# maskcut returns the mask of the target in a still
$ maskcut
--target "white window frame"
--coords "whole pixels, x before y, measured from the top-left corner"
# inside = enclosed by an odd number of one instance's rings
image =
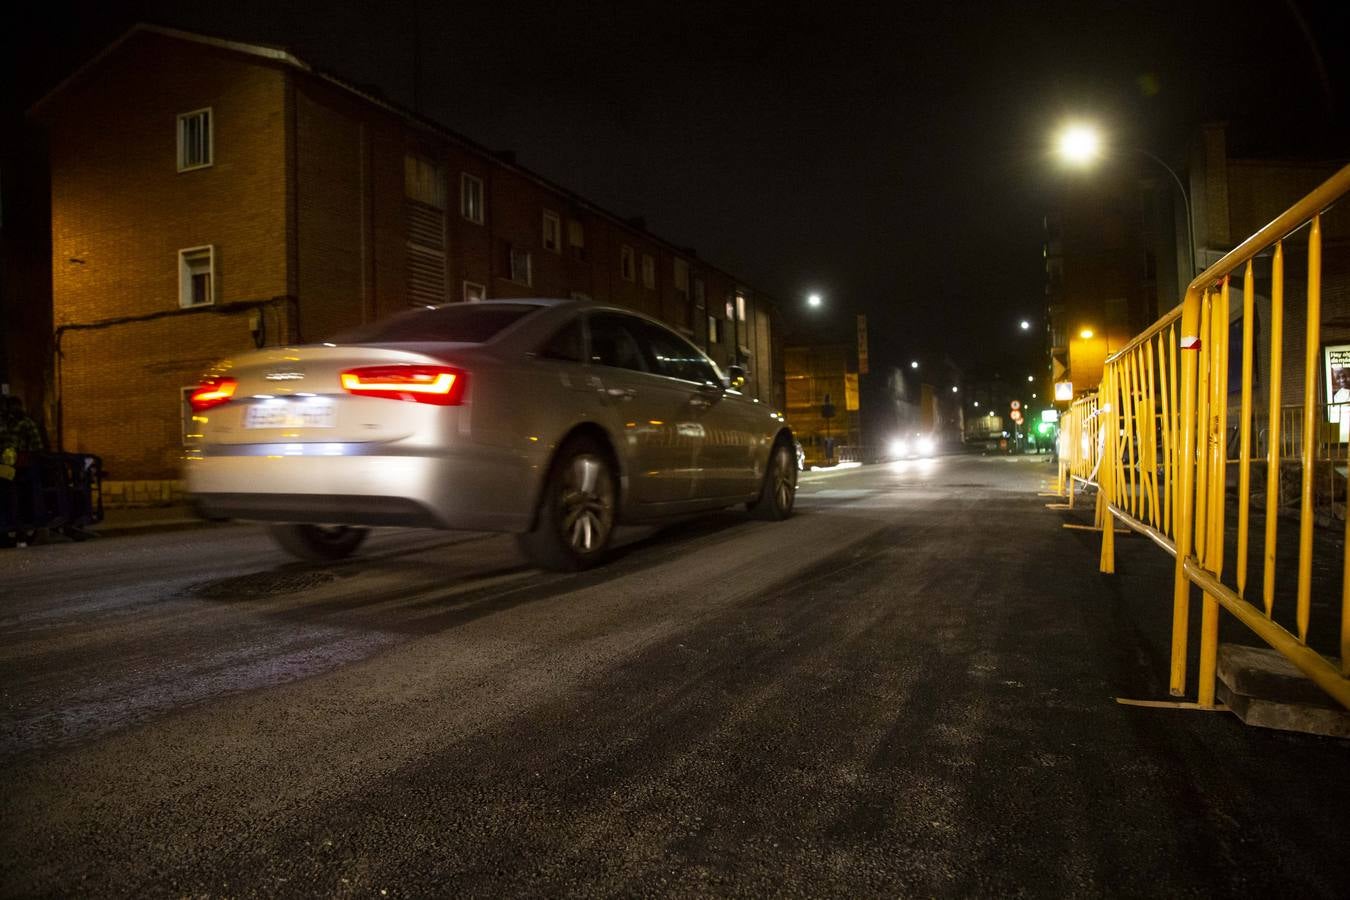
[[[487,299],[487,290],[486,285],[466,280],[462,281],[462,298],[464,302],[480,302]],[[475,289],[479,296],[470,296]]]
[[[202,245],[178,250],[179,288],[179,308],[195,308],[214,305],[216,301],[215,276],[215,262],[214,245]],[[197,254],[206,251],[208,263],[208,289],[209,297],[205,303],[190,303],[191,291],[191,272],[187,257],[191,254]]]
[[[485,191],[483,179],[466,172],[461,172],[460,189],[460,210],[462,218],[475,224],[482,225],[484,221],[485,201]],[[470,194],[470,187],[476,188],[477,204],[476,208],[469,202]]]
[[[746,296],[742,293],[738,291],[735,295],[735,309],[737,322],[746,322]]]
[[[558,213],[547,210],[543,210],[543,248],[561,256],[563,235],[562,230],[562,220]],[[552,233],[552,244],[550,247],[550,233]],[[549,230],[552,225],[552,232]]]
[[[632,282],[636,281],[637,264],[636,263],[636,255],[632,246],[626,244],[621,246],[621,256],[620,260],[621,276],[625,281]]]
[[[177,115],[176,122],[177,171],[181,173],[212,167],[215,159],[214,146],[215,131],[213,107],[206,107]],[[184,165],[184,151],[183,132],[185,119],[205,115],[207,126],[207,162],[189,165]]]
[[[654,256],[644,253],[642,257],[642,282],[645,289],[652,290],[656,290],[656,261]]]

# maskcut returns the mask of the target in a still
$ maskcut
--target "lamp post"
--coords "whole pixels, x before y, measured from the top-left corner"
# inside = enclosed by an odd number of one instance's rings
[[[1060,132],[1056,140],[1057,155],[1064,161],[1076,167],[1085,167],[1096,161],[1104,153],[1104,144],[1100,131],[1093,126],[1083,123],[1076,123],[1067,126]],[[1177,172],[1156,154],[1139,147],[1131,147],[1131,151],[1146,157],[1167,171],[1181,194],[1186,217],[1191,280],[1196,276],[1196,248],[1190,197]]]

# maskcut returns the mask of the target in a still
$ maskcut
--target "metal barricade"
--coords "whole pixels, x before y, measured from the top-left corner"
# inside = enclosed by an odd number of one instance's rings
[[[1350,190],[1349,165],[1192,280],[1182,304],[1107,359],[1098,399],[1105,444],[1099,472],[1099,501],[1112,518],[1149,537],[1175,557],[1170,689],[1175,696],[1185,693],[1191,586],[1202,588],[1197,702],[1202,706],[1214,706],[1220,608],[1229,612],[1343,705],[1350,709],[1350,518],[1346,515],[1340,565],[1344,574],[1340,607],[1339,664],[1308,646],[1313,574],[1314,523],[1320,505],[1327,520],[1336,495],[1335,460],[1345,460],[1345,449],[1328,437],[1323,418],[1343,405],[1319,403],[1321,329],[1322,215]],[[1307,227],[1303,405],[1281,407],[1286,241]],[[1274,619],[1278,521],[1284,468],[1299,469],[1299,543],[1293,632]],[[1257,260],[1269,268],[1270,319],[1266,415],[1259,420],[1253,402],[1256,342],[1255,283]],[[1263,554],[1261,607],[1248,601],[1248,562],[1253,552],[1250,519],[1254,462],[1264,462],[1265,525],[1258,553]],[[1231,471],[1236,466],[1236,545],[1231,576],[1225,576],[1225,529]],[[1229,423],[1229,352],[1241,353],[1240,398],[1235,422]],[[1114,571],[1114,527],[1102,528],[1101,571]],[[1230,314],[1240,278],[1241,310],[1236,319]],[[1240,324],[1240,347],[1230,348],[1230,332]]]

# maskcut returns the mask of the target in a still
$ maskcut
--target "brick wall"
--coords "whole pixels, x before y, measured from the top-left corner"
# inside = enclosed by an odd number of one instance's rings
[[[201,245],[215,246],[214,292],[219,309],[234,301],[276,296],[286,293],[285,238],[284,96],[282,71],[229,52],[140,33],[52,99],[39,113],[48,128],[51,167],[53,316],[56,327],[125,316],[142,316],[179,311],[178,250]],[[178,470],[180,386],[196,383],[203,367],[213,359],[254,346],[247,318],[198,312],[168,319],[64,334],[60,367],[61,420],[67,449],[100,454],[116,477],[169,478]],[[177,114],[206,107],[213,108],[214,163],[210,168],[177,172]]]

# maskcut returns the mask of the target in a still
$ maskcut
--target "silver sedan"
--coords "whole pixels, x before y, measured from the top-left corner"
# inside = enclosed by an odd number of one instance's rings
[[[734,366],[726,377],[694,345],[655,320],[623,310],[574,301],[522,300],[463,304],[409,311],[322,344],[259,350],[219,362],[190,396],[200,442],[187,456],[187,485],[202,516],[266,521],[281,546],[304,559],[335,559],[354,553],[372,526],[407,526],[513,532],[528,558],[547,569],[578,570],[602,559],[617,524],[647,521],[745,503],[757,517],[779,521],[792,513],[797,481],[796,445],[782,415],[740,393],[743,373]]]

